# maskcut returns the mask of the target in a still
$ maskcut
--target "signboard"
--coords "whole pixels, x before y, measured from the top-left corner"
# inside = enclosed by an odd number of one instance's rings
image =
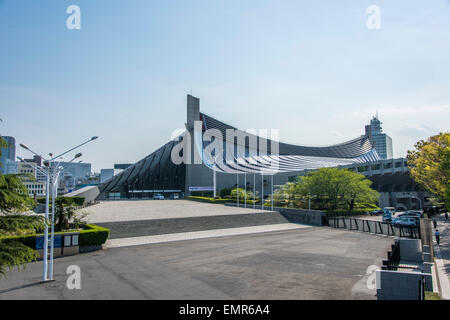
[[[37,238],[36,236],[35,249],[38,250],[42,250],[44,246],[44,237],[42,236],[38,236]],[[62,236],[60,235],[55,235],[54,238],[54,248],[58,248],[62,247]],[[48,247],[51,248],[51,239],[49,234],[49,243]]]
[[[183,191],[179,190],[130,190],[129,193],[180,193]]]
[[[194,187],[190,186],[189,189],[189,191],[214,191],[214,187],[212,186],[196,186]]]

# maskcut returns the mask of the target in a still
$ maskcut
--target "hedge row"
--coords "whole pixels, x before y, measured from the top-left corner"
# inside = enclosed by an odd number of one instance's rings
[[[237,201],[237,199],[230,198],[228,199],[218,199],[207,197],[192,196],[188,196],[187,199],[190,200],[202,202],[219,204],[232,203],[236,203]],[[246,202],[247,204],[251,204],[261,202],[258,200],[247,200]],[[239,203],[244,203],[243,199],[241,199],[240,198]]]
[[[81,231],[80,234],[80,246],[98,246],[103,244],[107,241],[110,232],[109,229],[104,228],[96,225],[90,224],[89,224],[85,226],[85,230]]]
[[[0,242],[8,242],[15,241],[23,243],[25,245],[30,247],[34,249],[35,248],[36,240],[36,234],[29,234],[29,235],[9,236],[0,236]]]
[[[202,202],[213,203],[219,204],[223,204],[229,202],[231,202],[230,199],[218,199],[206,197],[194,196],[188,196],[187,199],[190,200]]]
[[[109,236],[110,230],[93,224],[89,224],[84,226],[84,230],[80,230],[79,245],[82,246],[98,246],[104,244],[107,240]],[[36,246],[36,237],[44,234],[28,234],[30,235],[10,236],[6,236],[0,237],[0,241],[18,241],[34,249]],[[71,232],[58,232],[54,235],[63,235],[66,233],[73,233]]]
[[[56,201],[61,200],[63,200],[65,204],[77,206],[83,206],[85,202],[85,197],[57,197]],[[41,204],[45,204],[46,202],[46,198],[39,198],[38,197],[37,202]],[[52,198],[50,198],[50,206],[52,202]]]

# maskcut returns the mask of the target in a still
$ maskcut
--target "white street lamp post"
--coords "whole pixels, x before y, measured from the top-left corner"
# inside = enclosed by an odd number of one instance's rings
[[[264,190],[263,185],[264,181],[263,178],[263,174],[261,174],[261,209],[264,210]]]
[[[50,256],[49,275],[49,279],[53,281],[53,270],[54,250],[54,233],[55,213],[55,200],[57,197],[57,185],[60,172],[61,171],[57,171],[56,176],[56,178],[54,175],[54,179],[52,185],[52,206],[51,237],[51,247]]]
[[[271,209],[273,212],[274,206],[274,202],[273,187],[273,175],[272,173],[271,180],[271,199],[272,197],[271,201],[272,199],[271,205]]]
[[[49,208],[49,203],[50,181],[50,176],[49,167],[47,168],[46,187],[46,196],[45,223],[44,238],[43,255],[44,253],[43,260],[44,258],[43,264],[43,268],[42,281],[47,281],[48,259],[48,230]]]
[[[48,260],[49,238],[48,232],[49,208],[50,186],[51,170],[52,164],[55,159],[60,158],[64,155],[98,138],[99,137],[95,136],[83,143],[49,160],[47,160],[26,146],[27,145],[20,144],[21,147],[29,151],[40,158],[44,159],[44,166],[48,169],[44,171],[36,166],[33,166],[35,169],[46,175],[46,193],[45,216],[45,223],[43,251],[43,264],[42,281],[45,282],[49,280],[48,275]],[[50,276],[50,280],[54,279],[53,278],[53,262],[54,240],[54,221],[55,199],[57,192],[54,191],[58,177],[60,172],[58,172],[52,176],[52,182],[53,186],[52,191],[52,211],[51,246],[51,251],[50,258],[51,256],[50,269],[51,267]],[[79,152],[70,162],[71,162],[83,155]],[[19,158],[19,160],[24,161],[23,159]],[[52,157],[52,154],[49,155]]]
[[[254,173],[254,177],[253,181],[254,179],[253,183],[254,181],[253,188],[253,207],[255,210],[256,194],[256,183],[255,185],[256,180],[255,176],[256,176]]]
[[[213,174],[213,187],[214,189],[213,196],[215,199],[217,195],[216,190],[217,189],[216,186],[216,168],[214,165]]]
[[[244,196],[244,206],[246,209],[247,200],[246,185],[246,173],[244,173],[244,193],[245,191]]]
[[[239,187],[239,175],[238,172],[236,176],[237,176],[236,195],[237,193],[237,206],[239,209],[239,189],[238,191]]]
[[[316,195],[309,195],[308,198],[308,210],[311,211],[311,199],[312,197],[316,197]]]

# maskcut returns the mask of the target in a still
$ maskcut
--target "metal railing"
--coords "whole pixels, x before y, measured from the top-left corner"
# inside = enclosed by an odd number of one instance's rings
[[[400,245],[399,241],[395,241],[395,242],[391,247],[391,251],[388,251],[387,255],[388,259],[383,261],[382,270],[387,270],[394,271],[398,270],[400,262]]]
[[[341,216],[327,216],[328,227],[341,228],[345,229],[371,233],[415,239],[420,239],[420,227],[404,226],[395,226],[391,223],[356,218]]]

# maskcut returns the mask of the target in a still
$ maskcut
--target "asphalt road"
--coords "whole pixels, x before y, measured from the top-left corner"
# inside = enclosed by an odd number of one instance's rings
[[[380,265],[393,239],[368,234],[328,228],[303,228],[305,229],[185,241],[104,250],[55,260],[55,282],[39,284],[42,262],[29,264],[25,271],[12,271],[6,280],[0,280],[0,299],[209,299],[375,299],[375,291],[366,288],[367,267],[374,264]],[[81,270],[81,290],[69,290],[66,285],[68,277],[66,270],[69,265],[78,265]]]

